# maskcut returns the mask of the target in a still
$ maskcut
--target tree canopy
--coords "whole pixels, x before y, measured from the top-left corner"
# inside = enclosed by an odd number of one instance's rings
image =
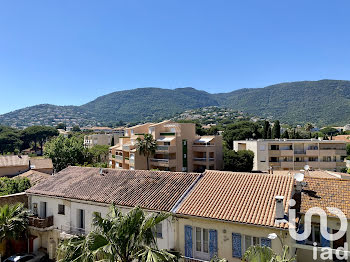
[[[226,152],[224,152],[224,170],[228,171],[245,172],[251,172],[253,168],[254,153],[252,151],[248,150],[240,150],[236,152],[237,151],[230,150],[226,150]]]

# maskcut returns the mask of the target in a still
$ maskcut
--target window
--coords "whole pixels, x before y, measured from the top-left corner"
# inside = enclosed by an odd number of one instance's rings
[[[311,227],[311,233],[306,242],[308,243],[306,244],[313,244],[315,241],[319,246],[321,242],[320,225],[318,224],[312,224]]]
[[[323,162],[331,162],[331,156],[324,156],[323,158]]]
[[[210,230],[197,227],[196,228],[195,240],[196,246],[196,251],[199,252],[205,253],[209,253],[209,231]]]
[[[157,225],[156,223],[156,237],[159,238],[163,238],[162,233],[162,223],[158,223]]]
[[[131,135],[134,135],[134,130],[133,129],[130,131]]]
[[[271,150],[279,150],[279,145],[271,145]]]
[[[78,209],[77,212],[77,227],[80,229],[85,229],[85,211],[81,209]]]
[[[266,157],[265,156],[261,156],[260,162],[266,162]]]
[[[170,142],[164,142],[164,145],[166,145],[170,146]]]
[[[46,218],[47,216],[47,202],[40,202],[40,212],[39,217],[42,218]]]
[[[265,145],[260,145],[260,151],[265,151],[265,147],[266,149]]]
[[[33,213],[36,217],[38,214],[38,204],[37,203],[33,203]]]
[[[243,252],[244,250],[243,254],[250,246],[256,245],[260,245],[261,243],[260,239],[261,238],[252,236],[244,235],[244,241]]]
[[[58,214],[65,215],[65,205],[59,204],[58,205]]]

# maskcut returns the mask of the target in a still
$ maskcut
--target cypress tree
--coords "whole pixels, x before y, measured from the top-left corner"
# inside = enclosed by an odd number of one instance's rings
[[[280,132],[281,129],[279,120],[276,120],[274,123],[273,129],[272,132],[272,138],[280,138],[281,135]]]

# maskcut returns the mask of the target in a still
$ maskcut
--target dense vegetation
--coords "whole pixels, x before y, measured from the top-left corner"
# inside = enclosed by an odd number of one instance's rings
[[[144,88],[115,92],[98,98],[82,106],[69,106],[39,105],[18,110],[0,116],[0,123],[8,125],[14,125],[19,127],[36,124],[57,125],[57,121],[66,123],[72,126],[76,124],[82,126],[88,124],[115,124],[121,121],[127,122],[156,121],[165,118],[169,118],[188,109],[193,109],[210,106],[221,106],[263,117],[278,118],[282,123],[299,124],[313,123],[319,125],[343,125],[350,122],[350,81],[330,80],[322,80],[320,81],[310,81],[283,83],[263,88],[241,89],[229,93],[211,94],[191,88],[179,88],[174,90],[155,88]]]
[[[58,135],[58,130],[52,127],[42,126],[35,126],[29,127],[23,130],[19,130],[14,128],[12,128],[5,126],[0,126],[0,154],[14,153],[18,153],[23,150],[32,147],[36,152],[39,145],[42,155],[43,148],[43,144],[50,138]]]
[[[15,178],[1,177],[0,180],[0,196],[19,193],[23,192],[31,187],[30,181],[26,178]]]
[[[58,172],[67,167],[72,165],[87,166],[103,167],[107,167],[107,160],[109,152],[109,145],[98,145],[88,149],[83,147],[83,136],[79,135],[73,135],[67,138],[61,135],[62,136],[55,137],[46,143],[45,148],[44,155],[52,159],[53,164],[55,172]]]

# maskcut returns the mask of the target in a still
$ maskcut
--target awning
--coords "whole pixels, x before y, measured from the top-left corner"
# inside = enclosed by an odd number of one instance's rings
[[[175,139],[175,137],[159,137],[161,138],[157,139],[157,142],[169,142]]]
[[[195,140],[194,143],[207,143],[213,140],[215,138],[213,137],[202,137],[202,138]]]

